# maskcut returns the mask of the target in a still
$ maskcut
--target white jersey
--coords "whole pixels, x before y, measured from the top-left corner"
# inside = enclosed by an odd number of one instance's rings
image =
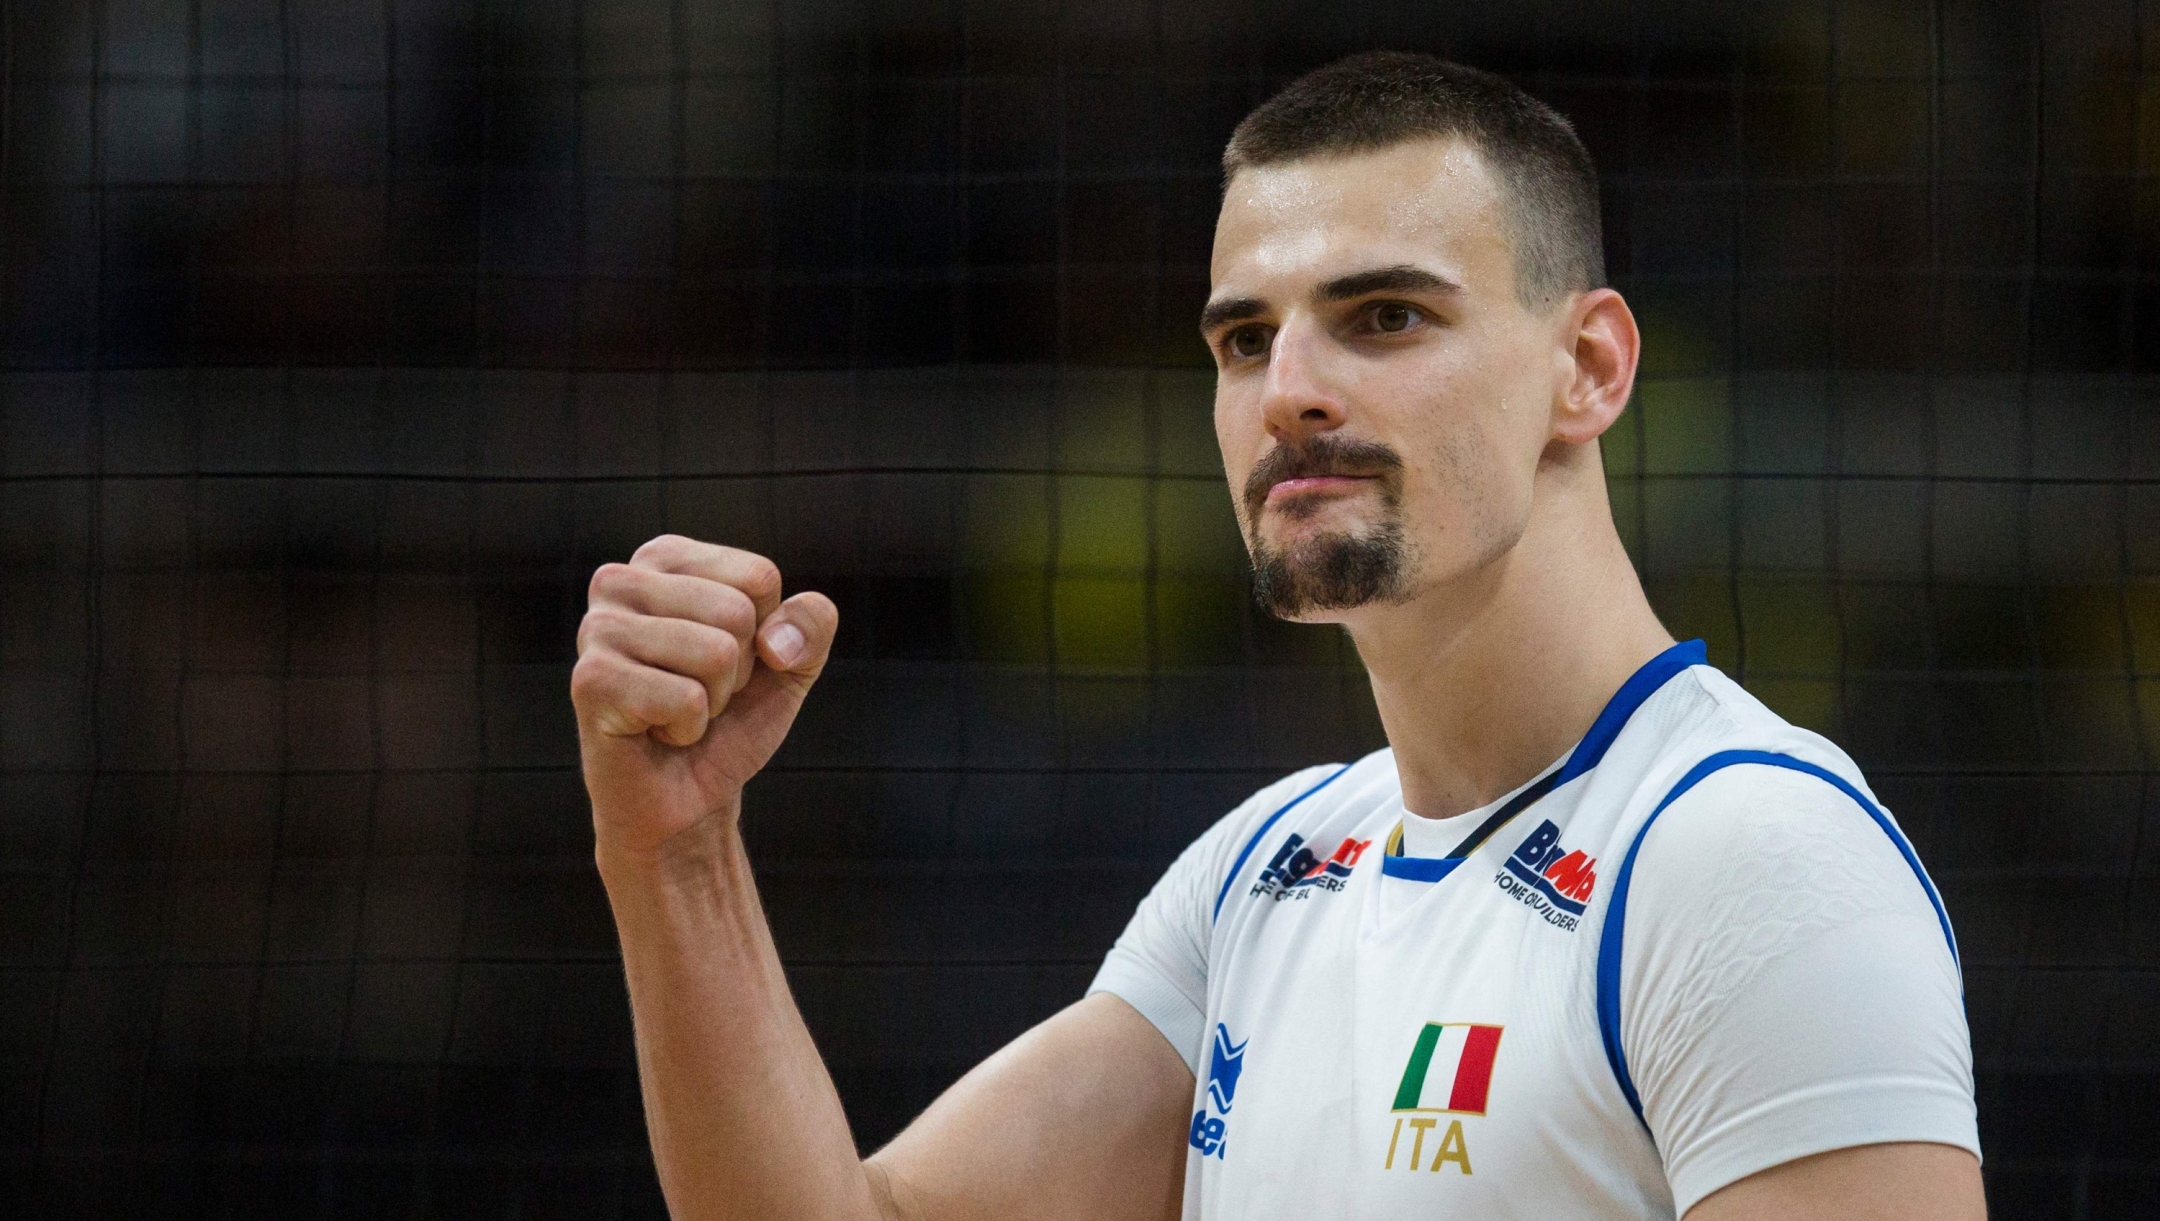
[[[1483,809],[1442,821],[1406,815],[1391,752],[1295,774],[1255,795],[1190,846],[1146,898],[1090,988],[1122,996],[1160,1029],[1196,1073],[1183,1214],[1188,1218],[1673,1218],[1716,1189],[1769,1166],[1832,1149],[1890,1141],[1934,1141],[1978,1151],[1970,1050],[1950,923],[1916,856],[1846,756],[1824,739],[1786,723],[1704,661],[1696,640],[1672,647],[1630,678],[1571,753],[1530,784]]]

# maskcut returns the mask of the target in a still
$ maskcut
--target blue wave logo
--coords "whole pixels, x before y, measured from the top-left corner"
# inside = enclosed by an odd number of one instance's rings
[[[1208,1090],[1211,1101],[1219,1112],[1226,1114],[1230,1111],[1243,1065],[1243,1057],[1249,1041],[1233,1044],[1226,1027],[1219,1023],[1216,1029],[1209,1069]]]

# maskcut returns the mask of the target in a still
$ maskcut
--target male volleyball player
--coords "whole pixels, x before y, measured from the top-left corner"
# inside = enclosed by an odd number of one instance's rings
[[[1259,792],[1194,842],[1141,905],[1086,996],[971,1071],[884,1151],[859,1160],[829,1078],[788,994],[736,827],[742,788],[776,749],[827,656],[838,614],[820,594],[781,597],[781,573],[756,554],[662,537],[595,574],[573,682],[601,871],[620,927],[653,1150],[678,1218],[1650,1218],[1971,1218],[1983,1215],[1968,1042],[1950,925],[1906,841],[1837,747],[1783,722],[1659,626],[1614,531],[1596,442],[1627,401],[1639,350],[1634,319],[1603,279],[1595,171],[1564,120],[1497,78],[1418,56],[1346,60],[1298,81],[1243,121],[1231,143],[1202,330],[1219,366],[1216,429],[1262,603],[1281,617],[1344,625],[1367,667],[1391,750],[1297,773]]]

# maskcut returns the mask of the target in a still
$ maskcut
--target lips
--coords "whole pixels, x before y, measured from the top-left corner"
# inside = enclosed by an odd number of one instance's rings
[[[1300,495],[1348,491],[1371,481],[1374,476],[1326,474],[1288,478],[1272,485],[1267,492],[1266,501],[1270,503]]]
[[[1278,445],[1262,454],[1240,489],[1251,519],[1256,522],[1268,505],[1277,505],[1287,512],[1299,512],[1306,506],[1317,510],[1330,497],[1350,494],[1366,484],[1374,484],[1391,504],[1398,495],[1403,462],[1391,448],[1379,442],[1324,434],[1298,442]]]

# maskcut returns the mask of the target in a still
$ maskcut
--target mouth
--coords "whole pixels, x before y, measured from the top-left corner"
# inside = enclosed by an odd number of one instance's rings
[[[1264,503],[1272,505],[1298,496],[1348,492],[1374,481],[1376,476],[1344,475],[1331,474],[1290,478],[1273,484],[1268,490]]]
[[[1390,447],[1375,441],[1324,435],[1295,443],[1279,444],[1261,454],[1240,488],[1249,523],[1254,527],[1270,509],[1297,521],[1324,510],[1326,506],[1356,497],[1368,484],[1375,488],[1391,511],[1399,494],[1404,462]]]

